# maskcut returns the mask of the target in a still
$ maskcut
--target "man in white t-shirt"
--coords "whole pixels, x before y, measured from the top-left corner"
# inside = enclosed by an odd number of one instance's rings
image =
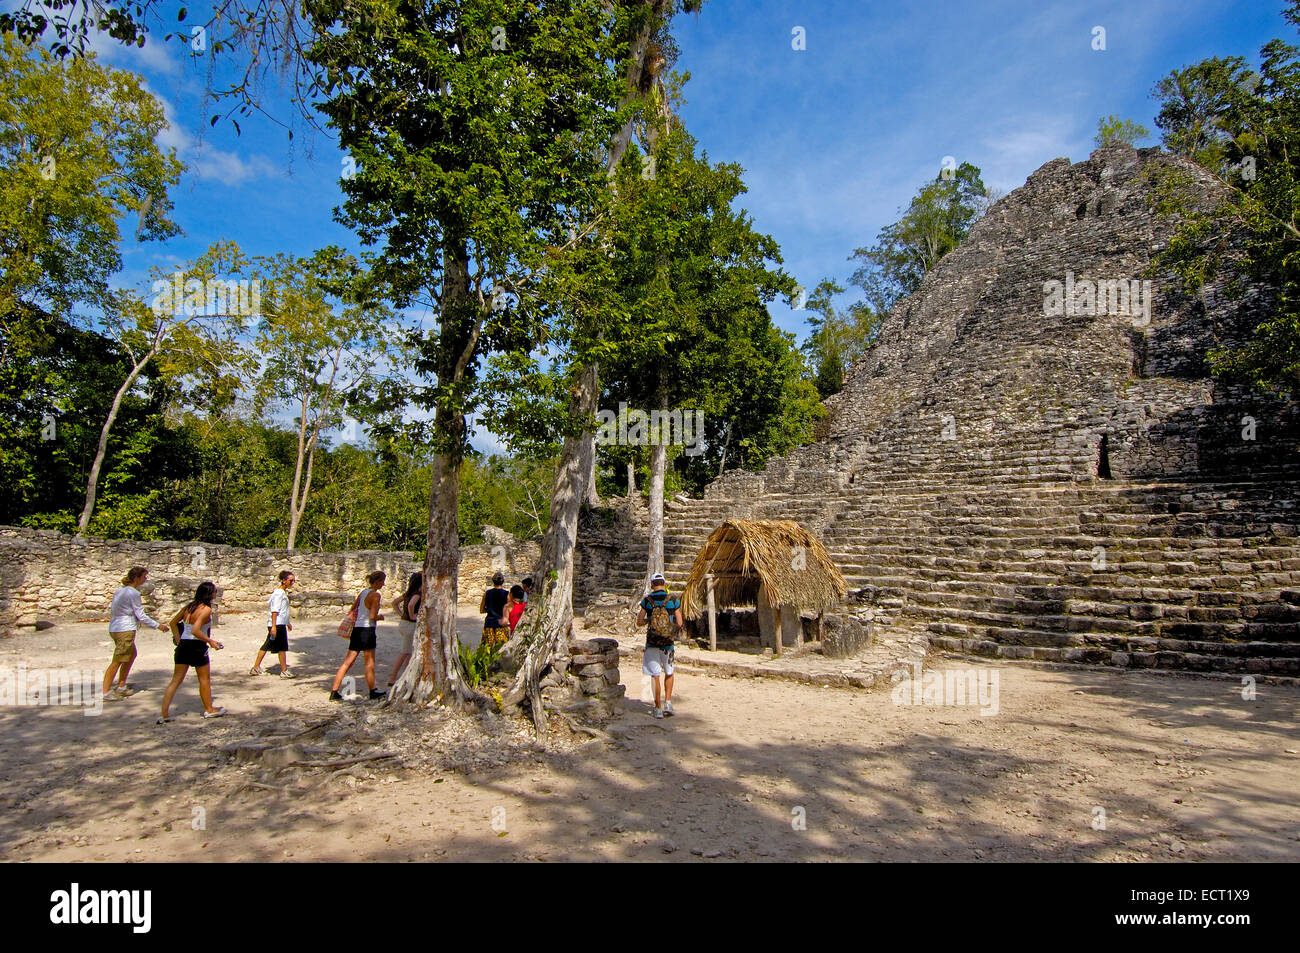
[[[280,583],[268,599],[267,638],[258,652],[253,666],[249,672],[250,677],[263,674],[260,666],[266,653],[270,651],[278,653],[280,668],[280,677],[287,679],[295,677],[287,666],[288,632],[292,629],[288,591],[297,580],[291,571],[285,570],[279,574]]]

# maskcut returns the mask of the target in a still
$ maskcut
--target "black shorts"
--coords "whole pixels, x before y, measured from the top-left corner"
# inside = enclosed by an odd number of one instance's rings
[[[377,643],[376,627],[360,628],[354,627],[351,634],[349,644],[349,651],[375,651]]]
[[[197,668],[209,665],[209,656],[207,643],[197,639],[182,639],[176,647],[174,654],[174,664],[190,666]]]
[[[287,627],[284,625],[277,625],[272,634],[268,626],[268,635],[261,648],[262,652],[272,652],[279,653],[288,651],[288,642]]]

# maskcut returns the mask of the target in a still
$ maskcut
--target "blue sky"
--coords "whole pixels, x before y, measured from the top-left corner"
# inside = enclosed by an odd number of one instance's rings
[[[1154,128],[1150,87],[1170,70],[1212,55],[1241,55],[1256,64],[1259,47],[1271,37],[1297,38],[1280,16],[1281,0],[1163,0],[1140,2],[1046,3],[1039,0],[936,0],[932,2],[709,0],[700,15],[682,15],[673,28],[682,51],[677,68],[691,73],[682,118],[712,160],[741,163],[750,192],[739,199],[761,229],[778,239],[788,272],[809,288],[825,275],[844,281],[853,269],[846,257],[894,220],[921,183],[937,174],[944,155],[980,166],[986,183],[1006,193],[1041,165],[1060,155],[1077,162],[1090,152],[1098,118],[1112,112]],[[342,155],[329,137],[300,128],[291,144],[282,128],[260,118],[241,119],[242,136],[225,123],[209,129],[201,100],[209,67],[219,82],[228,66],[160,42],[160,33],[144,50],[124,49],[101,39],[95,46],[110,63],[143,73],[152,92],[164,101],[173,127],[163,137],[190,167],[172,196],[184,235],[167,243],[132,244],[125,253],[124,283],[142,282],[149,268],[193,257],[218,238],[234,239],[248,254],[306,254],[330,242],[357,250],[352,234],[332,220]],[[777,302],[771,311],[782,328],[804,337],[806,315]],[[272,113],[291,117],[286,97],[271,82],[267,90]],[[793,28],[803,27],[806,50],[792,50]],[[1105,51],[1092,49],[1096,26],[1105,28]]]

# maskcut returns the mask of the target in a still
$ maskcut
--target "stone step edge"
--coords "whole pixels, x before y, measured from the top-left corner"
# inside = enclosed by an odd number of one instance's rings
[[[928,657],[978,662],[986,665],[1007,665],[1075,672],[1085,671],[1129,676],[1156,675],[1164,677],[1229,681],[1239,684],[1243,674],[1249,675],[1259,684],[1290,686],[1300,686],[1300,677],[1254,673],[1234,673],[1199,671],[1184,669],[1125,667],[1092,663],[1021,659],[973,654],[935,646]]]
[[[876,666],[877,670],[846,675],[842,673],[811,673],[777,669],[765,669],[760,666],[751,666],[693,656],[689,659],[678,659],[675,664],[680,667],[728,677],[767,678],[814,686],[869,690],[879,690],[891,686],[889,675],[896,670],[911,670],[909,662],[896,660]],[[923,652],[928,657],[929,639],[912,637],[907,640],[910,646]],[[634,647],[620,647],[620,657],[639,658],[642,650]]]

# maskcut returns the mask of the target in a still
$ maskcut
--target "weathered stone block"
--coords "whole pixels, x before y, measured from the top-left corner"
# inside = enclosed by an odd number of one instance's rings
[[[872,638],[870,623],[864,623],[852,614],[842,613],[827,613],[824,618],[824,625],[822,643],[822,653],[828,657],[845,658],[857,655],[870,645]]]

